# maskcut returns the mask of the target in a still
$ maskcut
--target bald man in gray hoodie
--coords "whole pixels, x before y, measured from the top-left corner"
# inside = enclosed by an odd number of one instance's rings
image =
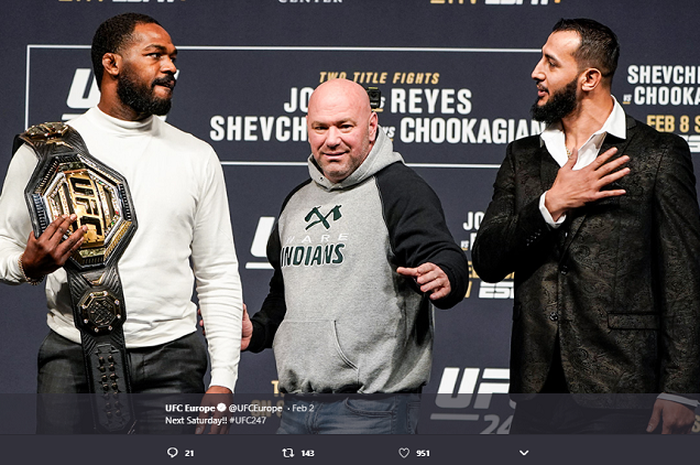
[[[275,270],[263,307],[249,320],[245,316],[242,349],[258,352],[273,346],[277,365],[280,392],[287,393],[280,433],[389,433],[406,434],[415,432],[419,412],[418,396],[429,377],[432,362],[433,330],[433,306],[450,309],[464,298],[468,281],[468,263],[462,250],[455,243],[447,227],[439,199],[423,179],[405,165],[400,154],[393,151],[392,142],[379,127],[377,114],[372,111],[366,90],[354,82],[338,79],[322,83],[310,98],[307,119],[308,137],[312,153],[308,160],[310,178],[292,191],[284,202],[279,220],[268,242],[268,257]]]

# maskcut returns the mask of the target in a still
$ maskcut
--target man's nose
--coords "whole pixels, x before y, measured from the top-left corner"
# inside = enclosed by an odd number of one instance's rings
[[[327,146],[336,146],[340,144],[341,138],[340,136],[341,134],[338,128],[334,126],[330,126],[327,132],[326,141]]]
[[[161,71],[165,73],[174,74],[177,72],[177,68],[173,59],[168,56],[167,56],[163,58],[163,63],[161,67]]]
[[[544,79],[544,75],[542,65],[543,67],[543,60],[540,60],[536,65],[531,74],[531,78],[534,80],[539,81],[543,81]]]

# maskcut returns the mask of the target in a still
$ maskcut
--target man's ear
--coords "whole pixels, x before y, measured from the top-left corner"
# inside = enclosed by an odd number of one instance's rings
[[[108,52],[103,55],[102,60],[102,64],[105,72],[113,77],[117,77],[121,68],[122,60],[121,54],[114,53]]]
[[[369,122],[369,139],[371,143],[375,142],[377,136],[378,122],[378,116],[376,112],[372,111],[371,114]]]
[[[602,78],[602,73],[596,68],[588,68],[582,73],[581,78],[582,85],[581,87],[583,91],[588,92],[593,90],[600,85]]]

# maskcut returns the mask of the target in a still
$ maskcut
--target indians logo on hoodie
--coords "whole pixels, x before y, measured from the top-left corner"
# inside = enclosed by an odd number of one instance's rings
[[[336,265],[341,264],[344,260],[344,256],[342,250],[346,245],[342,242],[329,242],[331,236],[323,234],[322,239],[323,243],[318,245],[309,245],[287,246],[282,248],[280,257],[282,268],[292,266],[296,267],[301,266],[309,267],[310,266]],[[307,224],[305,230],[319,226],[327,230],[329,230],[334,222],[339,220],[342,216],[341,209],[342,205],[337,205],[325,214],[319,209],[322,207],[314,207],[305,216],[304,220]],[[311,242],[311,238],[308,236],[301,242]],[[339,241],[343,239],[345,235],[341,234],[338,238]]]

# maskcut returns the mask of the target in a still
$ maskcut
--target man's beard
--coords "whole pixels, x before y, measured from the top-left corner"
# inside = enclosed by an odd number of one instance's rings
[[[172,104],[171,98],[160,98],[155,96],[153,90],[156,85],[168,85],[173,89],[176,81],[173,76],[169,76],[156,79],[150,86],[136,82],[131,73],[127,71],[120,74],[117,85],[117,92],[118,96],[123,103],[139,114],[146,115],[165,115],[170,111]]]
[[[553,94],[550,94],[550,100],[542,106],[538,106],[539,98],[531,108],[531,114],[534,120],[545,122],[548,125],[565,117],[574,111],[577,105],[577,78],[566,85],[564,89]]]

